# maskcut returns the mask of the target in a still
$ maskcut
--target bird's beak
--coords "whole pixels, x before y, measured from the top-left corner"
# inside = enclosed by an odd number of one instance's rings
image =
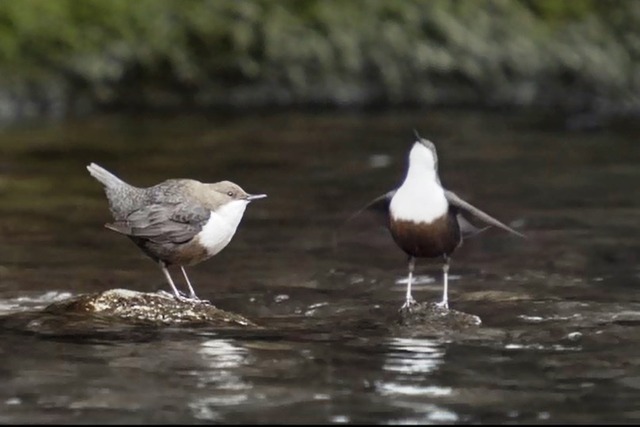
[[[268,196],[265,194],[257,194],[255,195],[248,195],[246,198],[247,201],[251,201],[260,199],[265,198]]]

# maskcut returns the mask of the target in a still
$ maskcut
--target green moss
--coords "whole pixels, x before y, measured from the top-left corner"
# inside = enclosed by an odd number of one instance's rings
[[[554,23],[580,20],[585,18],[589,15],[599,11],[598,7],[603,3],[607,2],[588,0],[524,0],[523,4],[530,9],[544,21]]]
[[[420,104],[457,103],[519,104],[546,103],[575,105],[601,101],[602,94],[623,96],[621,88],[626,86],[627,98],[640,84],[635,78],[640,50],[636,29],[640,23],[640,3],[631,1],[559,0],[404,0],[398,3],[384,0],[243,0],[194,0],[182,1],[160,0],[24,0],[0,2],[0,63],[5,89],[14,94],[21,80],[36,84],[28,96],[38,97],[38,91],[55,86],[60,94],[82,95],[101,106],[132,105],[153,107],[303,104],[361,105],[373,102],[388,104],[416,103]],[[570,95],[580,90],[580,97]]]

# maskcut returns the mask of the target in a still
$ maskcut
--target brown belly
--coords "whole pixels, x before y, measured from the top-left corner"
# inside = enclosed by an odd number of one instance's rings
[[[461,241],[460,231],[458,223],[453,214],[448,214],[430,223],[416,223],[412,221],[396,220],[390,219],[390,230],[393,237],[398,246],[410,256],[431,258],[446,255],[450,255],[459,245]]]
[[[187,243],[181,244],[166,243],[160,244],[144,239],[136,238],[130,236],[133,241],[143,250],[143,252],[156,261],[160,260],[164,262],[168,265],[172,265],[187,266],[196,264],[205,260],[211,257],[206,249],[193,239]]]

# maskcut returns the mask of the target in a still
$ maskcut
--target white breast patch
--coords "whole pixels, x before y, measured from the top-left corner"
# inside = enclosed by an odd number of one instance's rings
[[[225,248],[233,237],[245,211],[248,202],[244,200],[234,200],[216,211],[212,211],[209,219],[198,236],[199,243],[206,248],[210,256],[215,255]]]
[[[442,187],[436,183],[422,183],[422,185],[404,185],[399,188],[392,199],[390,205],[390,213],[393,219],[411,221],[417,223],[430,223],[436,219],[441,217],[448,212],[449,206],[444,194]]]
[[[448,210],[449,206],[442,187],[439,182],[433,158],[429,150],[416,143],[411,151],[409,167],[406,178],[393,197],[390,204],[390,214],[394,219],[405,220],[420,223],[429,223],[445,214]]]

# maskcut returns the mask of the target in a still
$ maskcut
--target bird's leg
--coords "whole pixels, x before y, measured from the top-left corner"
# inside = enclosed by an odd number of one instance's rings
[[[174,294],[175,298],[181,301],[186,299],[180,294],[180,293],[176,287],[164,262],[160,261],[159,263],[160,267],[166,278],[171,287]]]
[[[449,257],[446,255],[444,255],[443,274],[443,295],[441,303],[437,303],[437,306],[448,310],[448,281],[449,261]]]
[[[408,278],[407,283],[406,298],[405,302],[401,308],[401,310],[406,309],[410,309],[411,306],[418,303],[413,299],[411,292],[411,287],[413,279],[413,275],[415,264],[415,258],[412,256],[409,257],[408,272]]]
[[[183,266],[181,266],[181,270],[182,272],[189,289],[190,292],[189,299],[200,300],[195,293],[195,292],[188,278],[185,270]]]

